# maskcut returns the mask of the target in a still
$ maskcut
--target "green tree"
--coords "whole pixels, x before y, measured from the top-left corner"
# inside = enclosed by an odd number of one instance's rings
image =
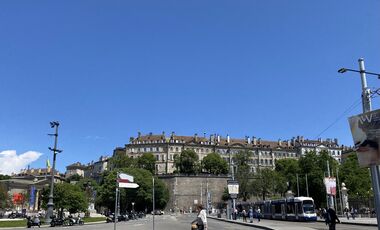
[[[175,167],[177,168],[178,172],[186,174],[195,174],[197,173],[199,169],[198,160],[198,155],[192,150],[183,150],[180,154],[175,155],[174,160]]]
[[[307,153],[299,159],[300,173],[302,175],[308,174],[308,178],[309,196],[313,197],[315,204],[320,207],[324,204],[325,206],[326,198],[326,193],[325,186],[323,180],[326,175],[327,177],[327,162],[329,162],[331,176],[335,175],[336,170],[338,166],[338,162],[325,151],[322,151],[317,154],[316,152],[309,152]],[[306,186],[304,180],[300,180],[300,194],[306,194]]]
[[[138,168],[140,168],[145,169],[149,171],[153,174],[155,170],[155,167],[156,159],[152,153],[144,153],[142,156],[137,159],[137,164]]]
[[[136,159],[132,158],[122,154],[117,154],[113,156],[110,161],[111,169],[116,169],[132,167],[136,167],[137,165]]]
[[[289,184],[289,186],[286,186],[285,190],[289,189],[293,191],[293,192],[296,191],[297,187],[297,183],[296,174],[300,174],[300,169],[298,160],[294,159],[280,159],[276,161],[275,166],[275,171],[283,178],[281,179],[285,178],[286,182],[284,182]],[[287,192],[285,191],[278,191],[281,193]]]
[[[56,210],[59,210],[61,216],[64,209],[68,210],[71,214],[79,211],[86,211],[88,207],[87,199],[85,193],[81,190],[79,186],[67,183],[58,183],[60,184],[55,184],[54,189],[54,205]],[[50,188],[47,187],[42,190],[42,207],[46,209],[49,198]]]
[[[228,165],[226,161],[222,159],[222,158],[219,154],[215,153],[211,153],[202,159],[202,164],[205,171],[211,174],[219,175],[220,174],[227,174],[228,172]]]
[[[222,194],[221,200],[225,202],[229,200],[230,198],[229,191],[228,193],[228,188],[224,188],[224,190]]]
[[[2,184],[0,184],[0,209],[1,209],[9,208],[10,206],[10,202],[9,204],[10,197],[4,185]]]
[[[83,177],[78,174],[75,174],[71,176],[66,179],[66,182],[70,183],[72,181],[76,181],[76,182],[80,181]]]
[[[359,166],[358,159],[356,154],[350,154],[340,166],[339,175],[340,181],[345,183],[347,188],[349,189],[348,192],[350,196],[357,196],[357,194],[364,195],[371,191],[371,180],[370,173],[368,168],[364,168]]]
[[[245,201],[250,198],[249,179],[251,177],[250,168],[248,164],[250,157],[253,154],[248,151],[239,151],[233,158],[234,163],[237,168],[237,171],[235,177],[237,180],[239,184],[239,197],[243,199],[243,201]]]
[[[134,176],[134,182],[140,185],[137,189],[121,189],[121,195],[120,208],[122,212],[131,209],[131,203],[134,202],[135,204],[134,209],[142,211],[146,208],[150,210],[152,206],[152,174],[148,170],[136,168],[126,168],[117,170],[120,172],[123,172],[128,174]],[[102,182],[100,185],[96,202],[98,206],[99,205],[106,207],[111,210],[114,210],[115,199],[116,179],[117,172],[114,170],[105,174]],[[155,204],[158,209],[163,209],[166,205],[169,199],[169,192],[167,188],[164,183],[160,180],[156,178],[155,181]]]
[[[260,196],[264,201],[270,194],[272,198],[276,197],[276,194],[280,194],[281,197],[284,193],[286,189],[286,180],[284,176],[283,176],[279,173],[269,168],[264,168],[260,170],[259,170],[257,174],[255,175],[255,179],[251,182],[249,187],[252,189],[251,191],[253,195]]]
[[[4,180],[11,179],[11,177],[7,175],[0,174],[0,180]]]

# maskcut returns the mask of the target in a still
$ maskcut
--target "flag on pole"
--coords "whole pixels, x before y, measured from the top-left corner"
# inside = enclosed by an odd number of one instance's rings
[[[138,188],[139,186],[138,184],[134,183],[134,177],[130,175],[124,173],[120,173],[119,175],[118,173],[117,183],[118,181],[118,187],[123,188]]]
[[[121,183],[130,183],[134,182],[134,177],[130,175],[124,173],[120,173],[119,175],[118,182]]]

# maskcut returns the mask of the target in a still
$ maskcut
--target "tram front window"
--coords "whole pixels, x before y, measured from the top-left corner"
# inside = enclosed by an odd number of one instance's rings
[[[315,211],[313,201],[305,200],[307,201],[303,201],[303,208],[305,213],[315,213]]]

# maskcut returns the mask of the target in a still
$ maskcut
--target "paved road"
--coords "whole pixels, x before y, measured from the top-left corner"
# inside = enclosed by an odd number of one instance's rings
[[[155,230],[190,230],[190,224],[193,219],[195,219],[195,215],[180,215],[176,216],[164,215],[155,217]],[[308,229],[325,230],[329,228],[324,223],[318,222],[307,223],[303,222],[289,222],[283,221],[263,220],[258,224],[255,220],[254,224],[271,227],[275,229]],[[136,230],[152,230],[152,216],[147,216],[146,218],[137,220],[117,223],[117,230],[127,230],[131,229]],[[234,223],[229,223],[217,220],[209,219],[208,218],[209,226],[209,230],[256,230],[257,228],[250,226],[245,226]],[[114,226],[113,223],[103,223],[99,224],[95,224],[80,226],[61,227],[49,228],[47,229],[58,230],[62,229],[79,230],[113,230]],[[337,224],[337,230],[355,230],[359,229],[372,230],[377,230],[378,227],[341,224]]]
[[[195,219],[195,215],[182,215],[176,216],[165,215],[161,216],[155,216],[155,230],[190,230],[190,225],[191,221]],[[136,230],[152,230],[152,216],[148,216],[144,219],[134,220],[133,221],[121,222],[117,223],[117,230],[127,230],[131,229]],[[239,226],[241,225],[227,223],[214,220],[209,220],[209,229],[214,230],[237,230],[235,229],[244,230],[253,230],[258,229],[248,226]],[[98,224],[80,226],[60,227],[56,228],[58,230],[62,229],[79,230],[91,229],[92,230],[113,230],[113,223],[106,223],[102,224]],[[54,228],[48,228],[53,230]]]

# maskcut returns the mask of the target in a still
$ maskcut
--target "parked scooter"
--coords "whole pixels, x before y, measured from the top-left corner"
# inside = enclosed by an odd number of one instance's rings
[[[32,220],[32,217],[28,216],[27,219],[27,228],[31,228],[33,226],[38,226],[40,229],[40,221],[38,216],[35,216]]]
[[[75,218],[71,215],[69,215],[69,224],[70,226],[75,225],[83,225],[84,223],[83,219],[79,216],[76,218]]]
[[[65,225],[65,220],[62,218],[56,217],[54,214],[52,217],[51,215],[51,219],[50,226],[53,227],[57,226],[61,226]]]

